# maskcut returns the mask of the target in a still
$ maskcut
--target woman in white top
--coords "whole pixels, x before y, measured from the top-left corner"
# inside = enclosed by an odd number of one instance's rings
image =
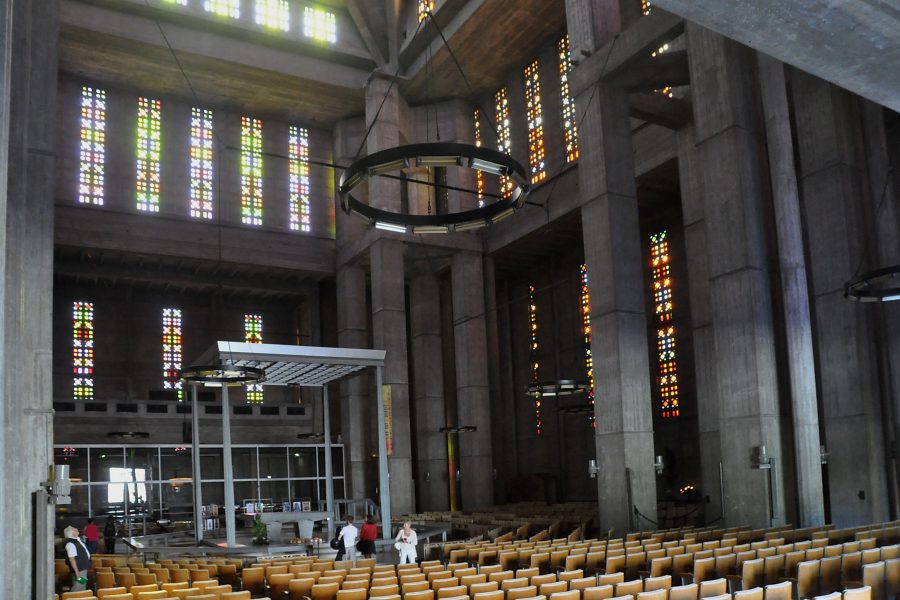
[[[398,533],[395,539],[395,547],[399,552],[400,564],[415,563],[417,559],[417,552],[416,548],[417,542],[417,534],[411,527],[411,523],[407,521],[403,523],[403,527]]]

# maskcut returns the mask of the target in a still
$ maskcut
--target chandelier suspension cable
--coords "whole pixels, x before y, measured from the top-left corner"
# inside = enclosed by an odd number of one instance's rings
[[[397,64],[397,68],[393,76],[377,110],[371,122],[368,126],[359,147],[355,153],[354,162],[358,160],[369,136],[372,130],[377,122],[384,105],[392,90],[402,68],[398,52]],[[418,23],[415,31],[412,37],[414,38],[421,29],[422,23]]]

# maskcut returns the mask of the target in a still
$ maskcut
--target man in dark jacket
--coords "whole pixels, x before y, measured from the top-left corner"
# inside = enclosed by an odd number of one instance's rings
[[[104,529],[104,536],[106,549],[106,553],[110,554],[115,553],[116,535],[116,527],[114,518],[110,516],[107,519]]]
[[[89,552],[78,536],[79,532],[77,528],[70,526],[64,530],[64,536],[66,540],[64,545],[69,565],[73,573],[73,580],[71,591],[82,591],[86,589],[88,569],[92,566]]]

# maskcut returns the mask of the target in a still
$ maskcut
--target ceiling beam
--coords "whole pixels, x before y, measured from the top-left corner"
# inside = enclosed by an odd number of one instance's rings
[[[630,116],[674,130],[680,129],[692,121],[692,106],[687,101],[677,98],[671,98],[661,93],[653,92],[643,92],[629,95]]]
[[[686,51],[673,51],[652,57],[648,56],[644,61],[637,63],[620,75],[617,81],[621,82],[628,92],[646,92],[669,87],[675,87],[689,85],[690,81],[690,73]]]
[[[347,0],[347,9],[362,38],[373,59],[379,67],[384,68],[387,64],[386,53],[387,47],[383,35],[380,40],[376,36],[375,29],[370,23],[369,16],[364,7],[360,5],[358,0]]]
[[[602,79],[618,75],[635,63],[643,60],[664,43],[673,39],[684,31],[684,19],[662,10],[654,9],[650,14],[642,18],[616,36],[606,44],[587,57],[573,56],[573,62],[579,65],[573,70],[571,81],[573,96],[577,96]]]

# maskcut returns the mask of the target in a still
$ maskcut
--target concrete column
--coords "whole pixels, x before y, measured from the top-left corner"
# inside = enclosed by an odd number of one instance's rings
[[[418,503],[417,512],[449,510],[449,498],[447,472],[447,436],[439,431],[445,424],[445,413],[443,389],[443,364],[441,348],[440,285],[436,277],[429,275],[421,275],[410,280],[410,337],[416,424],[417,455],[416,474]]]
[[[722,516],[722,503],[720,493],[719,467],[721,460],[719,414],[715,364],[716,358],[710,300],[706,226],[703,203],[704,195],[701,177],[701,166],[693,125],[689,125],[677,133],[679,175],[691,313],[699,438],[700,466],[702,480],[701,493],[707,501],[705,505],[705,518],[708,523]]]
[[[492,435],[487,355],[487,337],[485,313],[484,277],[480,253],[455,253],[452,259],[451,273],[453,296],[453,320],[456,364],[457,398],[457,421],[460,426],[473,425],[477,427],[477,432],[460,435],[459,448],[463,508],[471,509],[493,504],[493,469],[491,445]]]
[[[341,434],[345,447],[346,474],[345,485],[346,498],[359,499],[373,496],[375,476],[371,473],[369,456],[374,445],[367,435],[367,423],[375,416],[370,406],[372,401],[369,392],[370,383],[368,376],[357,376],[341,382]],[[337,300],[338,342],[341,347],[360,348],[368,347],[368,312],[366,296],[366,273],[361,267],[344,265],[338,269],[336,278]]]
[[[499,426],[506,421],[501,400],[502,396],[503,378],[501,368],[498,297],[494,257],[483,256],[486,336],[487,344],[487,361],[491,415],[491,447],[500,451],[494,456],[493,465],[496,476],[492,485],[495,503],[498,502],[498,486],[499,474],[507,470],[514,473],[514,463],[509,460],[509,451],[514,447],[514,443],[507,446],[504,442],[504,428]]]
[[[53,460],[52,359],[53,236],[56,110],[58,37],[58,4],[50,0],[9,0],[0,11],[0,237],[0,294],[3,316],[0,320],[0,345],[3,367],[0,419],[0,506],[4,508],[0,521],[0,541],[21,550],[9,555],[0,568],[6,598],[31,598],[52,590],[53,525],[52,508],[45,505],[35,512],[35,493],[49,476]],[[41,582],[34,581],[36,570],[46,575]],[[37,538],[36,531],[46,531],[42,540]],[[42,571],[35,561],[44,562]]]
[[[799,516],[798,523],[800,527],[813,527],[825,524],[817,397],[810,311],[799,197],[794,160],[793,143],[783,63],[763,54],[758,54],[759,79],[764,113],[778,248],[779,267],[787,344],[793,427],[795,468]]]
[[[412,478],[409,401],[404,263],[404,247],[398,240],[382,239],[373,243],[370,249],[371,267],[373,348],[386,350],[384,383],[391,387],[392,451],[389,460],[392,512],[398,515],[412,512],[414,508],[414,486]]]
[[[847,92],[811,75],[794,69],[792,76],[801,194],[807,238],[820,392],[824,415],[826,444],[830,455],[827,470],[831,518],[838,528],[889,519],[881,409],[879,399],[876,349],[873,338],[872,312],[843,298],[843,283],[866,268],[867,238],[872,233],[865,227],[863,165],[860,159],[860,118],[857,99]]]
[[[875,236],[869,236],[870,252],[876,261],[874,267],[883,267],[900,264],[900,201],[897,194],[898,167],[892,173],[885,124],[886,109],[869,101],[861,100],[861,107],[869,188],[868,229],[875,232]],[[886,444],[895,446],[900,435],[900,305],[896,303],[878,304],[874,310],[876,341],[878,348],[885,413],[890,413],[888,421],[893,423],[893,431],[887,436]],[[892,515],[900,514],[900,491],[898,487],[898,456],[889,454],[893,505]]]
[[[698,26],[688,24],[688,51],[692,80],[697,150],[701,169],[711,311],[713,329],[722,467],[724,472],[724,525],[749,524],[757,528],[782,521],[784,513],[784,467],[781,443],[769,262],[763,217],[765,209],[761,140],[757,130],[754,91],[746,74],[753,71],[749,50]],[[755,469],[756,457],[762,445],[774,460],[773,470]]]
[[[601,469],[597,479],[601,529],[614,528],[619,535],[631,529],[635,508],[655,522],[657,500],[656,493],[649,357],[647,342],[644,275],[627,93],[625,89],[608,82],[599,82],[576,98],[576,104],[583,113],[579,127],[581,154],[579,172],[579,184],[584,197],[590,199],[582,208],[583,240],[591,300],[592,352],[594,359],[597,466]],[[576,57],[580,51],[591,52],[602,46],[620,28],[617,0],[566,0],[571,46]]]

